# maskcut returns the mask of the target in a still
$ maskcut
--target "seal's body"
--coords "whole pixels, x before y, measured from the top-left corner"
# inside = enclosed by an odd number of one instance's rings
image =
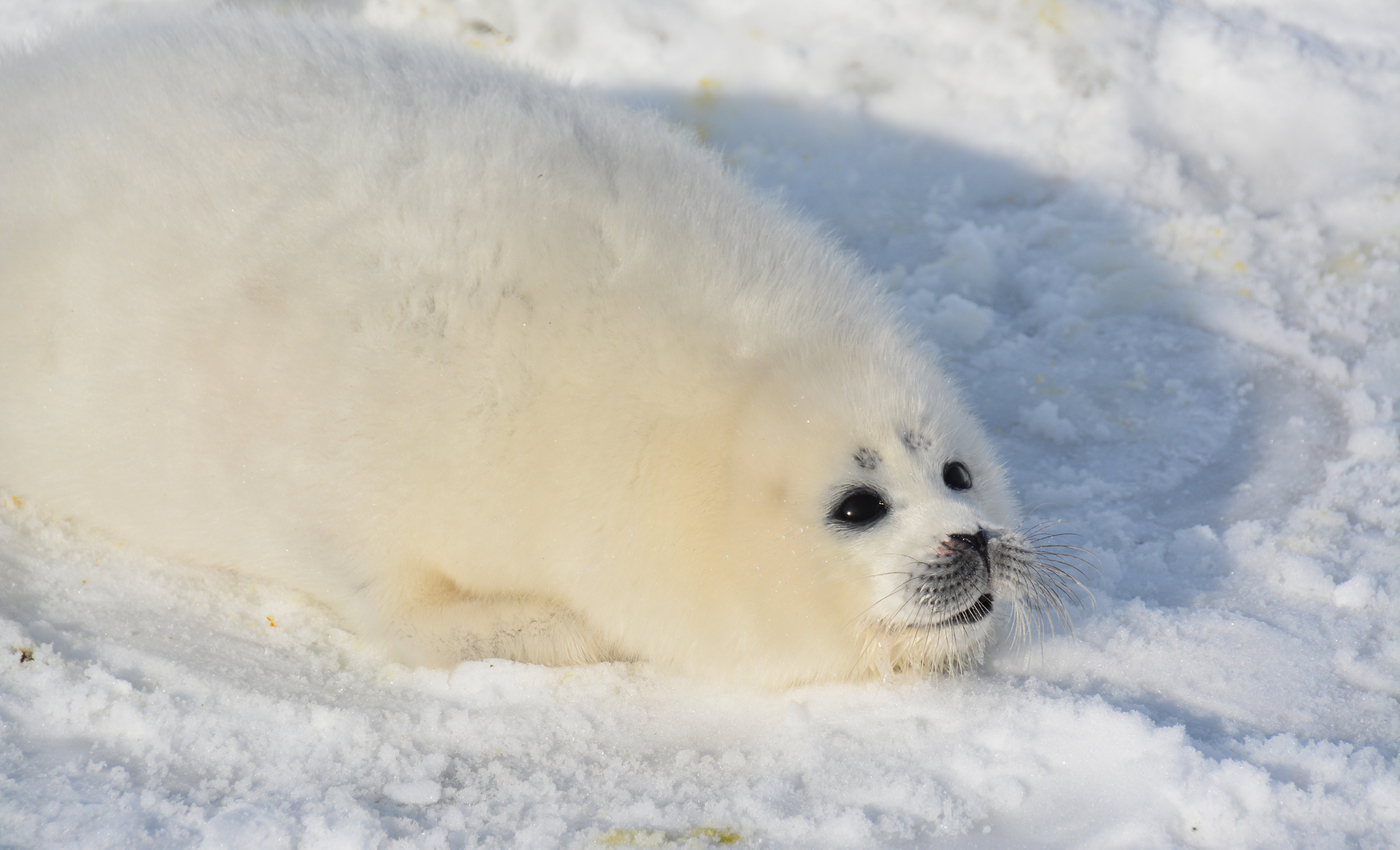
[[[316,593],[407,662],[439,664],[495,656],[558,664],[641,657],[668,669],[777,684],[959,666],[980,654],[995,606],[1054,597],[1033,546],[1014,532],[1015,502],[983,435],[952,386],[885,309],[848,258],[776,207],[745,192],[704,152],[657,122],[444,49],[323,23],[221,15],[119,25],[73,34],[0,68],[0,488],[157,553],[282,579]]]

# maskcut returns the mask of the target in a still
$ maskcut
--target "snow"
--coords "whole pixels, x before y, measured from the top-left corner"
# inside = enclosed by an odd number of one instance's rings
[[[1100,559],[1090,606],[1067,628],[1025,646],[998,646],[982,669],[952,678],[755,693],[665,678],[641,665],[551,669],[490,660],[434,671],[390,664],[302,594],[90,542],[10,501],[0,518],[0,847],[409,848],[600,846],[1246,848],[1394,848],[1400,835],[1400,416],[1400,5],[1390,0],[890,0],[886,2],[689,0],[382,0],[288,3],[243,4],[311,7],[450,40],[659,111],[723,151],[735,170],[819,221],[854,251],[937,345],[990,427],[1035,518],[1065,522]],[[0,45],[38,44],[56,26],[148,6],[208,3],[13,0],[0,7]]]

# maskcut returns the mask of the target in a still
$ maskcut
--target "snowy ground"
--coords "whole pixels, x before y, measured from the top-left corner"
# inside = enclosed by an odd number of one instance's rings
[[[346,0],[310,5],[459,42],[665,112],[726,153],[735,169],[831,226],[938,342],[991,428],[1036,516],[1070,521],[1102,561],[1075,633],[1024,651],[1001,647],[982,670],[950,680],[756,694],[706,687],[626,666],[557,670],[494,661],[437,672],[389,665],[298,593],[81,542],[8,505],[0,522],[0,847],[770,847],[1383,848],[1400,837],[1400,443],[1400,5],[1391,0],[769,0],[456,0]],[[151,4],[93,0],[8,0],[0,6],[0,45],[36,44],[53,25]]]

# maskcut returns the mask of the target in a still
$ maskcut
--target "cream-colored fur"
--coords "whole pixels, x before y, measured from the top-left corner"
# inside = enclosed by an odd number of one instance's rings
[[[962,664],[978,655],[991,621],[941,628],[904,584],[946,551],[948,536],[985,530],[997,546],[1015,520],[1014,502],[986,441],[951,385],[875,297],[853,263],[810,228],[735,184],[716,160],[658,122],[447,50],[323,23],[218,15],[123,24],[76,33],[0,67],[0,489],[159,553],[287,580],[322,597],[408,662],[436,664],[494,655],[554,664],[637,657],[671,670],[779,685]],[[840,528],[828,515],[852,485],[878,487],[890,514],[867,529]],[[994,548],[985,585],[1000,604],[1034,589],[1003,567]],[[963,493],[945,486],[942,469],[961,460],[977,482]]]

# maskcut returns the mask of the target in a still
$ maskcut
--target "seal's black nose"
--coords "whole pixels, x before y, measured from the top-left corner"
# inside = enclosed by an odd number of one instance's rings
[[[988,538],[984,530],[979,529],[975,534],[953,534],[949,536],[950,540],[964,547],[973,549],[978,552],[984,562],[988,561]]]

